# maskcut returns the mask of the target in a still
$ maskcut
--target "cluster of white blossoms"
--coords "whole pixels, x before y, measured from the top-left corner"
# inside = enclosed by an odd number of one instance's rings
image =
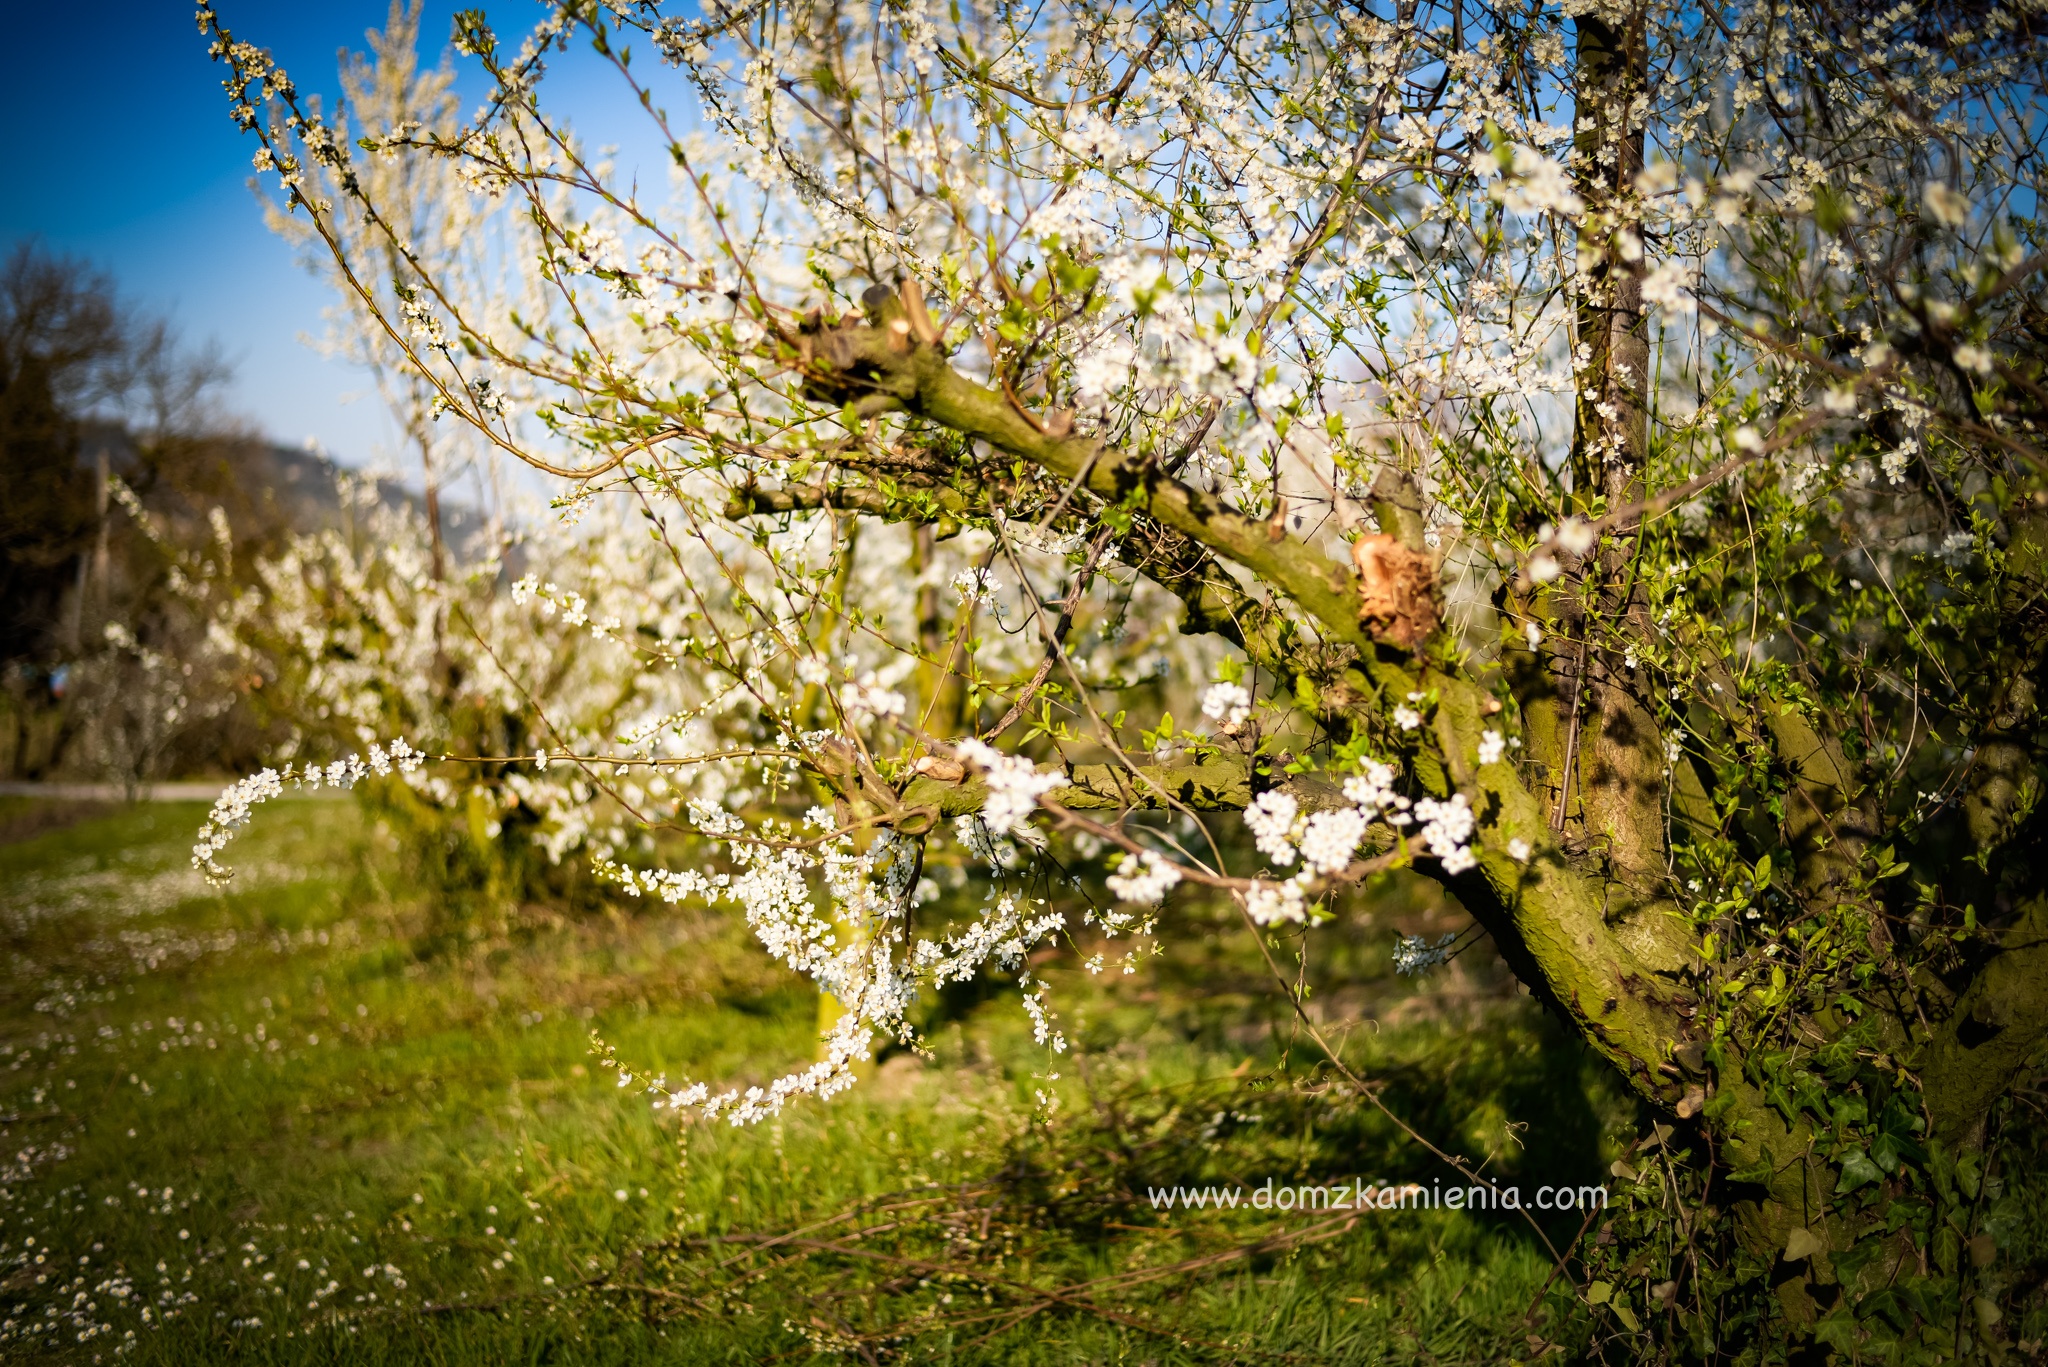
[[[1341,808],[1312,814],[1305,823],[1299,846],[1300,854],[1306,868],[1321,874],[1338,874],[1348,866],[1354,853],[1364,841],[1370,822],[1365,812],[1357,808]]]
[[[950,584],[955,590],[962,605],[975,606],[991,602],[1004,586],[1002,581],[984,569],[972,567],[957,572],[950,578]]]
[[[1277,883],[1254,881],[1245,896],[1245,906],[1250,917],[1259,925],[1268,926],[1285,922],[1300,923],[1306,919],[1306,893],[1303,874]]]
[[[903,1040],[915,1037],[908,1015],[922,986],[969,980],[989,966],[1008,970],[1020,967],[1031,950],[1065,927],[1065,915],[991,887],[986,909],[962,928],[935,940],[895,934],[917,892],[920,841],[885,830],[863,851],[828,808],[816,807],[805,820],[825,838],[807,843],[773,823],[760,832],[715,802],[693,801],[687,810],[693,826],[726,847],[733,871],[636,869],[605,858],[592,862],[599,875],[630,893],[674,903],[688,897],[737,903],[757,940],[777,959],[814,981],[844,1008],[819,1062],[763,1086],[715,1091],[702,1082],[671,1089],[665,1078],[640,1079],[657,1107],[690,1109],[740,1126],[773,1117],[798,1097],[828,1098],[852,1085],[876,1035]],[[989,793],[982,813],[956,821],[956,832],[970,853],[1000,873],[1018,863],[1013,839],[1033,843],[1028,820],[1044,794],[1067,781],[1061,769],[1041,771],[1029,760],[969,738],[956,744],[954,753],[983,777]],[[1051,1026],[1043,990],[1027,994],[1024,1004],[1040,1043],[1058,1052],[1066,1042]],[[1162,893],[1182,876],[1169,866],[1154,872]],[[816,905],[813,875],[826,894],[829,911]],[[622,1087],[634,1077],[622,1069]]]
[[[1893,485],[1903,484],[1912,461],[1919,455],[1920,445],[1917,438],[1908,437],[1891,450],[1884,453],[1880,459],[1880,466],[1886,478]]]
[[[1183,876],[1178,867],[1155,851],[1148,850],[1139,855],[1125,853],[1116,870],[1107,875],[1106,884],[1110,892],[1125,902],[1141,905],[1153,905],[1159,903],[1169,891],[1181,881]]]
[[[850,721],[856,724],[871,717],[892,719],[902,716],[907,705],[905,694],[882,685],[874,671],[864,671],[859,677],[842,686],[839,696],[840,706]]]
[[[1456,935],[1448,932],[1432,945],[1422,936],[1400,936],[1393,951],[1393,964],[1397,973],[1404,975],[1415,975],[1448,961]]]
[[[634,896],[659,899],[673,905],[691,897],[709,898],[717,895],[729,882],[729,876],[723,873],[705,873],[695,870],[644,869],[625,865],[601,854],[592,856],[591,869],[600,881],[613,883]]]
[[[1008,892],[996,898],[989,913],[939,940],[918,940],[909,960],[917,973],[938,984],[970,981],[985,962],[1005,971],[1019,967],[1031,949],[1066,926],[1063,914],[1045,911],[1026,916],[1027,904]],[[1028,905],[1043,907],[1042,901]]]
[[[1445,801],[1427,798],[1414,802],[1394,789],[1398,774],[1391,764],[1367,760],[1363,772],[1344,781],[1343,796],[1350,805],[1302,815],[1296,797],[1275,790],[1260,794],[1245,810],[1244,819],[1260,852],[1278,866],[1303,865],[1291,878],[1277,882],[1255,881],[1245,896],[1246,909],[1259,924],[1305,921],[1309,891],[1319,877],[1339,875],[1351,864],[1375,821],[1401,830],[1417,824],[1416,839],[1451,874],[1462,873],[1477,864],[1470,847],[1477,820],[1468,800],[1462,792]],[[1481,745],[1506,747],[1495,732]]]
[[[731,873],[631,869],[609,861],[594,861],[598,873],[630,893],[676,902],[687,896],[737,903],[756,937],[774,957],[814,981],[844,1008],[818,1062],[761,1086],[714,1091],[702,1082],[672,1088],[665,1077],[638,1079],[657,1108],[690,1109],[737,1126],[773,1118],[797,1098],[827,1098],[852,1086],[876,1035],[907,1041],[916,1036],[908,1016],[922,987],[970,980],[989,966],[1014,971],[1032,950],[1066,927],[1065,914],[991,888],[984,911],[961,928],[934,940],[884,932],[899,927],[915,894],[912,883],[920,846],[916,840],[886,830],[864,851],[855,848],[852,832],[836,830],[831,810],[815,807],[806,820],[827,835],[816,847],[798,841],[753,839],[745,822],[710,803],[692,803],[689,816],[699,830],[724,845],[735,868]],[[1065,1039],[1051,1029],[1042,991],[1026,997],[1024,1006],[1040,1042],[1058,1053]],[[813,898],[814,872],[828,895],[829,911],[820,911]],[[635,1075],[621,1067],[619,1086],[631,1085]]]
[[[1417,834],[1430,852],[1438,858],[1446,874],[1458,874],[1475,866],[1476,862],[1469,843],[1476,827],[1476,818],[1464,793],[1454,793],[1447,802],[1424,798],[1414,804],[1414,813],[1423,822]]]
[[[1270,791],[1258,795],[1244,811],[1243,820],[1254,836],[1257,849],[1278,865],[1284,866],[1296,862],[1297,852],[1294,842],[1299,807],[1296,799],[1285,793]]]
[[[1223,734],[1234,734],[1250,716],[1252,699],[1249,691],[1237,683],[1219,682],[1205,690],[1201,705],[1203,715],[1219,722]]]
[[[1492,189],[1493,195],[1510,211],[1528,214],[1550,213],[1568,217],[1579,214],[1585,206],[1573,189],[1570,175],[1559,163],[1532,147],[1519,145],[1513,149],[1510,170]],[[1474,169],[1483,177],[1498,170],[1491,153],[1482,153],[1474,160]]]
[[[1410,800],[1395,790],[1397,774],[1393,766],[1379,761],[1366,760],[1361,773],[1346,779],[1343,788],[1344,797],[1371,819],[1383,820],[1397,828],[1404,827],[1412,821],[1408,813]]]
[[[1004,754],[979,740],[970,738],[956,743],[955,754],[982,772],[989,793],[980,818],[992,836],[1005,836],[1020,828],[1038,806],[1041,795],[1066,783],[1065,773],[1057,768],[1042,773],[1028,758]]]
[[[233,872],[218,863],[216,857],[252,817],[254,807],[284,794],[286,784],[311,792],[326,787],[346,791],[368,776],[409,775],[416,773],[426,758],[399,737],[386,746],[372,744],[365,754],[352,755],[325,765],[287,765],[280,769],[267,768],[229,785],[219,797],[197,835],[191,862],[213,886],[225,885]]]
[[[1495,730],[1489,729],[1483,732],[1477,751],[1477,761],[1483,767],[1500,761],[1506,751],[1506,741],[1503,735]]]
[[[1345,781],[1344,794],[1367,820],[1380,820],[1400,830],[1419,820],[1418,840],[1443,864],[1445,872],[1455,874],[1473,867],[1476,862],[1469,845],[1476,828],[1476,818],[1464,793],[1455,793],[1446,802],[1426,797],[1414,803],[1394,790],[1395,770],[1384,763],[1368,760],[1362,773]],[[1488,731],[1481,737],[1481,763],[1497,759],[1506,742],[1496,732]]]

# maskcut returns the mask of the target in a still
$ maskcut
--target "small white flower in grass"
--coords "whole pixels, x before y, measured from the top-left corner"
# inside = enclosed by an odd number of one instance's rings
[[[1292,796],[1277,792],[1267,792],[1259,795],[1244,813],[1245,824],[1254,834],[1257,848],[1277,864],[1286,865],[1295,862],[1296,852],[1291,839],[1299,805]]]
[[[1392,716],[1395,723],[1402,731],[1411,731],[1419,727],[1423,719],[1419,712],[1406,706],[1395,706]]]
[[[1222,730],[1227,734],[1234,734],[1250,714],[1251,695],[1243,686],[1233,683],[1216,683],[1206,690],[1201,704],[1204,715],[1220,722]]]
[[[1058,768],[1041,773],[1028,758],[1007,755],[978,740],[968,738],[955,746],[955,755],[983,771],[989,796],[980,816],[993,836],[1005,836],[1022,825],[1036,808],[1041,795],[1065,783],[1065,774]]]
[[[1519,837],[1511,839],[1508,843],[1507,849],[1510,856],[1518,862],[1525,863],[1532,857],[1533,849],[1529,842]]]
[[[1477,751],[1478,763],[1483,766],[1492,764],[1501,760],[1505,750],[1505,738],[1497,731],[1489,729],[1483,732]]]
[[[1124,855],[1117,871],[1107,876],[1106,883],[1110,891],[1122,901],[1143,905],[1157,904],[1183,877],[1177,867],[1154,851],[1147,850],[1140,856]]]

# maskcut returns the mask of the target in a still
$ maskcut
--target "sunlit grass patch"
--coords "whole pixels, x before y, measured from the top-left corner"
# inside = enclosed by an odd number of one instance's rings
[[[0,1205],[0,1351],[28,1361],[746,1361],[811,1351],[966,1361],[1207,1361],[1280,1352],[1319,1361],[1491,1360],[1522,1339],[1549,1259],[1514,1221],[1415,1211],[1307,1240],[1270,1215],[1157,1212],[1147,1185],[1320,1176],[1426,1178],[1422,1161],[1384,1121],[1312,1079],[1315,1064],[1218,922],[1187,937],[1193,962],[1110,982],[1048,967],[1079,1057],[1039,1052],[1012,997],[933,1006],[930,1058],[897,1052],[854,1094],[751,1129],[678,1125],[595,1065],[593,1031],[636,1068],[748,1084],[805,1061],[815,1047],[816,1002],[723,919],[689,912],[573,918],[509,907],[494,929],[451,938],[396,885],[395,862],[351,803],[281,804],[246,837],[234,885],[217,893],[190,876],[186,856],[199,807],[138,806],[0,848],[0,916],[11,950],[0,1016],[0,1109],[7,1162]],[[1482,994],[1485,1032],[1456,993],[1430,1009],[1452,1015],[1353,1040],[1415,1123],[1513,1168],[1525,1142],[1597,1171],[1606,1102],[1585,1090],[1580,1063],[1518,1002]],[[1384,955],[1336,937],[1331,995],[1379,981]]]

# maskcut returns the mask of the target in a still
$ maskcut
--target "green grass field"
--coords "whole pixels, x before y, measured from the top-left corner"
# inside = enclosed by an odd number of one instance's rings
[[[1326,1080],[1239,928],[1198,904],[1174,915],[1170,952],[1129,977],[1045,966],[1072,1051],[1057,1059],[1034,1046],[1015,990],[931,1002],[931,1057],[885,1056],[864,1088],[753,1129],[678,1125],[597,1064],[592,1032],[638,1069],[717,1081],[765,1081],[813,1055],[817,1001],[718,914],[632,906],[575,920],[524,907],[460,935],[403,886],[402,860],[353,804],[304,801],[270,807],[236,848],[237,883],[217,895],[186,867],[201,807],[170,804],[51,813],[17,802],[1,810],[0,918],[9,943],[0,1002],[0,1356],[39,1362],[599,1363],[847,1360],[941,1362],[1492,1362],[1535,1355],[1555,1328],[1538,1300],[1553,1264],[1533,1226],[1508,1214],[1400,1211],[1369,1216],[1154,1210],[1148,1186],[1323,1179],[1439,1180],[1450,1175],[1374,1111]],[[1506,1177],[1597,1182],[1631,1135],[1632,1115],[1586,1059],[1484,965],[1462,963],[1417,987],[1385,968],[1392,924],[1420,927],[1430,910],[1394,887],[1383,914],[1322,932],[1306,975],[1326,1019],[1373,1021],[1348,1033],[1350,1056],[1416,1128]],[[1553,1217],[1545,1232],[1561,1245],[1580,1232],[1578,1217]]]

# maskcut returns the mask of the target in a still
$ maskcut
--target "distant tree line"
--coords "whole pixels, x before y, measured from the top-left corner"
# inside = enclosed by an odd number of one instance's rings
[[[134,782],[180,773],[245,769],[261,747],[262,709],[245,706],[250,680],[189,678],[203,625],[178,594],[179,548],[188,548],[230,578],[246,578],[256,557],[276,550],[293,531],[337,524],[336,467],[317,454],[275,446],[222,410],[217,394],[231,371],[215,348],[186,343],[167,320],[125,302],[109,275],[88,263],[23,241],[0,257],[0,778],[107,777]],[[160,535],[146,536],[118,497],[124,487],[152,517]]]

